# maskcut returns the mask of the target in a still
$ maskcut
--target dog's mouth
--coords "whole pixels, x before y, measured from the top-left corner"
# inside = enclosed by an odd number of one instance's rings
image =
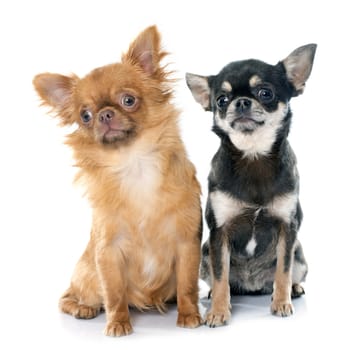
[[[253,116],[250,114],[239,114],[239,115],[235,117],[233,121],[231,123],[231,127],[234,129],[238,129],[242,131],[247,131],[247,132],[255,130],[256,128],[265,124],[265,120],[261,119],[262,118],[257,119]]]
[[[118,129],[109,127],[108,130],[106,130],[101,139],[103,144],[111,144],[115,143],[119,141],[122,141],[128,138],[132,133],[132,129],[128,129],[118,128]]]
[[[235,119],[234,122],[245,123],[253,122],[258,124],[263,123],[264,123],[263,121],[259,121],[250,116],[241,115]]]
[[[136,130],[136,124],[129,118],[117,117],[115,116],[106,121],[99,122],[95,127],[94,131],[96,140],[100,142],[101,144],[106,145],[118,145],[129,139],[133,135],[135,134]]]

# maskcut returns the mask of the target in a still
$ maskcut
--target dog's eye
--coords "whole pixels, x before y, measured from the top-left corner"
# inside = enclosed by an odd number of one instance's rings
[[[125,95],[121,98],[121,102],[124,107],[130,108],[134,106],[136,102],[136,98],[133,96],[127,94]]]
[[[218,97],[216,101],[218,107],[220,108],[224,108],[228,105],[229,99],[227,96],[223,95],[222,95]]]
[[[140,104],[140,99],[134,95],[132,95],[129,93],[123,93],[118,96],[119,101],[119,104],[125,111],[130,112],[135,112],[138,108]]]
[[[267,88],[263,88],[258,91],[258,96],[261,102],[267,103],[272,101],[274,98],[274,94],[272,90]]]
[[[92,113],[88,110],[83,110],[80,115],[81,116],[81,120],[82,120],[84,124],[88,124],[92,119]]]

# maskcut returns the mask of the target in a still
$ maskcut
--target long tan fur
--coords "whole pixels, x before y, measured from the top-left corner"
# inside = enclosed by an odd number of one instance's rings
[[[143,310],[153,306],[162,311],[166,302],[178,299],[178,325],[185,327],[198,327],[202,322],[198,309],[198,273],[200,257],[201,225],[200,188],[195,176],[195,169],[188,159],[180,137],[177,123],[178,113],[170,101],[172,95],[166,71],[158,64],[165,54],[160,48],[160,37],[155,27],[149,27],[134,41],[120,63],[96,69],[84,78],[66,77],[47,73],[39,75],[34,79],[34,85],[45,104],[52,106],[61,119],[62,124],[78,123],[78,129],[67,137],[67,143],[73,148],[76,164],[80,169],[76,180],[85,185],[93,211],[93,222],[90,241],[84,253],[78,262],[69,287],[60,300],[60,309],[78,318],[94,318],[103,307],[106,311],[107,323],[105,334],[115,336],[129,334],[132,330],[129,317],[128,304]],[[95,119],[85,127],[79,117],[82,106],[92,106],[91,110],[98,115],[99,111],[105,107],[99,105],[102,100],[113,101],[118,94],[125,89],[135,95],[140,105],[136,111],[126,112],[118,105],[112,106],[121,124],[132,131],[129,136],[105,145],[99,138],[98,123]]]

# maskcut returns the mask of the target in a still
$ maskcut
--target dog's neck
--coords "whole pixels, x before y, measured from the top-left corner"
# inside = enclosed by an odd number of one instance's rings
[[[235,134],[228,134],[215,124],[212,131],[220,137],[222,147],[234,157],[237,159],[245,159],[250,162],[268,158],[278,158],[283,154],[288,143],[287,140],[290,128],[292,114],[290,109],[279,127],[279,128],[273,132],[269,133],[259,133],[259,129],[253,132],[256,134],[248,134],[246,135],[240,132],[236,132]]]

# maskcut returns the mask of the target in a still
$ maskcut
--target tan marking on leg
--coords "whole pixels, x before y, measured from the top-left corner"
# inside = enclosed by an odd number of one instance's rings
[[[213,281],[212,292],[211,294],[212,298],[211,308],[206,317],[206,323],[209,327],[213,327],[225,325],[230,319],[231,315],[230,308],[231,310],[230,299],[229,272],[230,266],[230,255],[226,243],[224,243],[222,250],[222,272],[221,277],[219,280],[215,278],[211,266],[211,280]]]
[[[271,308],[271,313],[275,315],[284,317],[289,316],[293,314],[293,306],[291,300],[292,276],[292,271],[293,259],[291,260],[289,269],[286,272],[285,267],[285,262],[286,246],[285,237],[286,233],[283,227],[281,229],[280,235],[277,247],[277,263],[275,275],[274,286]]]

